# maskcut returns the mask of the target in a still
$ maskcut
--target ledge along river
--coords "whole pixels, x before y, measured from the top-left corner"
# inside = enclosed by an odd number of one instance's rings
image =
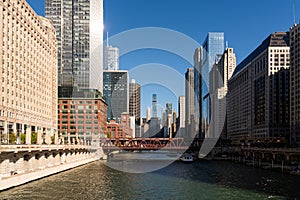
[[[97,199],[101,200],[110,199],[120,200],[161,199],[165,200],[184,199],[192,200],[195,199],[234,199],[238,200],[253,199],[257,200],[262,199],[300,199],[300,176],[295,176],[258,168],[233,163],[225,161],[208,161],[202,160],[191,163],[184,163],[179,161],[173,162],[167,166],[158,170],[146,173],[130,173],[114,169],[108,166],[127,165],[130,160],[121,161],[117,159],[111,161],[99,161],[48,177],[25,185],[0,192],[0,199],[58,199],[62,200],[77,199]],[[145,160],[141,163],[135,160],[127,166],[135,164],[141,169],[156,162],[152,160]],[[110,162],[117,165],[108,164]]]

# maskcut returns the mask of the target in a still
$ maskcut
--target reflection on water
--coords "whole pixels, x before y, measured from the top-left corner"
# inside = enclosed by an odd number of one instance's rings
[[[114,199],[118,200],[129,199],[192,199],[256,199],[294,199],[300,197],[300,190],[299,192],[300,180],[298,177],[246,166],[234,164],[228,162],[200,161],[189,164],[179,162],[175,162],[164,168],[155,172],[138,174],[121,172],[110,168],[105,164],[106,161],[100,161],[65,172],[6,191],[0,193],[0,199],[98,199],[102,200],[107,199]]]
[[[114,154],[110,157],[106,163],[107,165],[108,166],[112,168],[123,172],[138,173],[145,173],[155,171],[163,168],[169,165],[179,159],[182,153],[163,151],[153,151],[151,152],[123,152]]]

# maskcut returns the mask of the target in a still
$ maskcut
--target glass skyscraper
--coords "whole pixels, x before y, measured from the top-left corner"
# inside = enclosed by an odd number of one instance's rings
[[[104,53],[104,70],[118,70],[119,68],[119,50],[118,48],[107,45],[105,48]]]
[[[157,117],[157,94],[152,94],[152,117],[155,118]]]
[[[201,131],[203,121],[209,122],[210,116],[210,100],[208,91],[209,85],[209,73],[215,63],[219,61],[225,49],[224,44],[224,32],[209,32],[201,48],[195,50],[194,60],[195,64],[194,69],[195,104],[196,114],[196,132],[199,133],[199,137],[203,137],[203,130]]]
[[[103,47],[103,0],[45,0],[45,16],[52,21],[55,28],[58,42],[58,77],[59,85],[64,86],[69,86],[74,85],[80,88],[90,88],[102,91]]]
[[[209,71],[211,70],[216,61],[219,61],[221,57],[224,52],[225,48],[224,47],[224,33],[220,32],[209,32],[202,46],[203,46],[204,53],[203,56],[203,63],[205,69],[206,65],[208,66]]]
[[[224,33],[222,32],[209,32],[203,44],[203,48],[204,52],[203,51],[202,72],[202,78],[203,76],[206,83],[204,83],[202,88],[203,102],[202,106],[203,106],[202,110],[204,119],[206,121],[209,123],[211,118],[211,111],[210,107],[211,103],[211,99],[209,95],[209,74],[212,69],[214,64],[220,60],[225,49],[224,46]]]
[[[108,120],[114,119],[118,122],[120,118],[122,113],[124,112],[128,113],[129,111],[129,80],[128,71],[124,70],[116,70],[118,71],[110,70],[105,70],[103,73],[103,94],[105,98],[108,105]]]

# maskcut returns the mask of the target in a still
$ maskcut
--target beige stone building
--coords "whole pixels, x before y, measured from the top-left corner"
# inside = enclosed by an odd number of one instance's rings
[[[210,101],[211,109],[211,121],[209,129],[206,133],[206,138],[217,138],[222,137],[222,139],[227,139],[226,122],[226,99],[228,88],[228,82],[230,78],[231,78],[236,67],[236,57],[233,48],[226,48],[220,60],[215,64],[210,72],[209,91],[211,102]]]
[[[0,5],[0,45],[2,48],[0,55],[0,69],[2,74],[2,78],[0,82],[0,138],[1,143],[13,143],[16,141],[9,141],[9,135],[13,134],[17,137],[16,142],[19,144],[22,133],[26,133],[26,143],[31,144],[31,132],[37,133],[37,143],[51,143],[51,136],[56,135],[57,131],[57,42],[55,36],[55,30],[48,19],[38,16],[25,0],[1,0]]]
[[[290,42],[288,32],[277,32],[272,34],[263,41],[261,45],[254,50],[249,56],[238,65],[233,75],[228,84],[227,109],[227,127],[228,135],[234,144],[251,143],[286,143],[289,139],[289,88]]]

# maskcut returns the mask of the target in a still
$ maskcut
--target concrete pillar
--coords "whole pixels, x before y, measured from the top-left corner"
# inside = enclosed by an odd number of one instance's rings
[[[67,133],[67,140],[69,146],[71,144],[70,133]]]
[[[17,135],[18,137],[17,130],[17,123],[13,122],[12,129],[13,129],[13,133],[16,137],[16,140],[14,141],[10,141],[10,143],[17,143]]]
[[[15,123],[13,123],[12,130],[13,128],[13,132],[16,136],[17,132],[17,124]]]
[[[31,126],[30,125],[26,125],[26,144],[29,145],[31,144]]]
[[[55,129],[54,132],[54,144],[57,145],[59,144],[58,140],[59,142],[58,133]]]
[[[75,141],[78,146],[79,144],[79,140],[78,133],[76,131],[76,136]]]
[[[24,134],[25,134],[25,125],[23,124],[21,124],[21,133]]]
[[[86,140],[86,133],[84,133],[84,145],[87,145]]]
[[[24,126],[21,122],[20,126],[20,130],[21,128],[19,135],[17,139],[17,144],[21,144],[21,135],[24,134]]]
[[[49,128],[46,129],[46,134],[45,138],[46,142],[45,140],[46,144],[50,145],[52,143],[51,138],[51,129]]]
[[[8,131],[8,125],[7,121],[4,121],[3,125],[4,123],[4,128],[2,136],[2,140],[4,140],[0,143],[4,142],[2,143],[6,144],[7,143]]]
[[[42,134],[43,134],[42,129],[41,127],[38,127],[37,136],[37,144],[40,145],[43,143]]]

